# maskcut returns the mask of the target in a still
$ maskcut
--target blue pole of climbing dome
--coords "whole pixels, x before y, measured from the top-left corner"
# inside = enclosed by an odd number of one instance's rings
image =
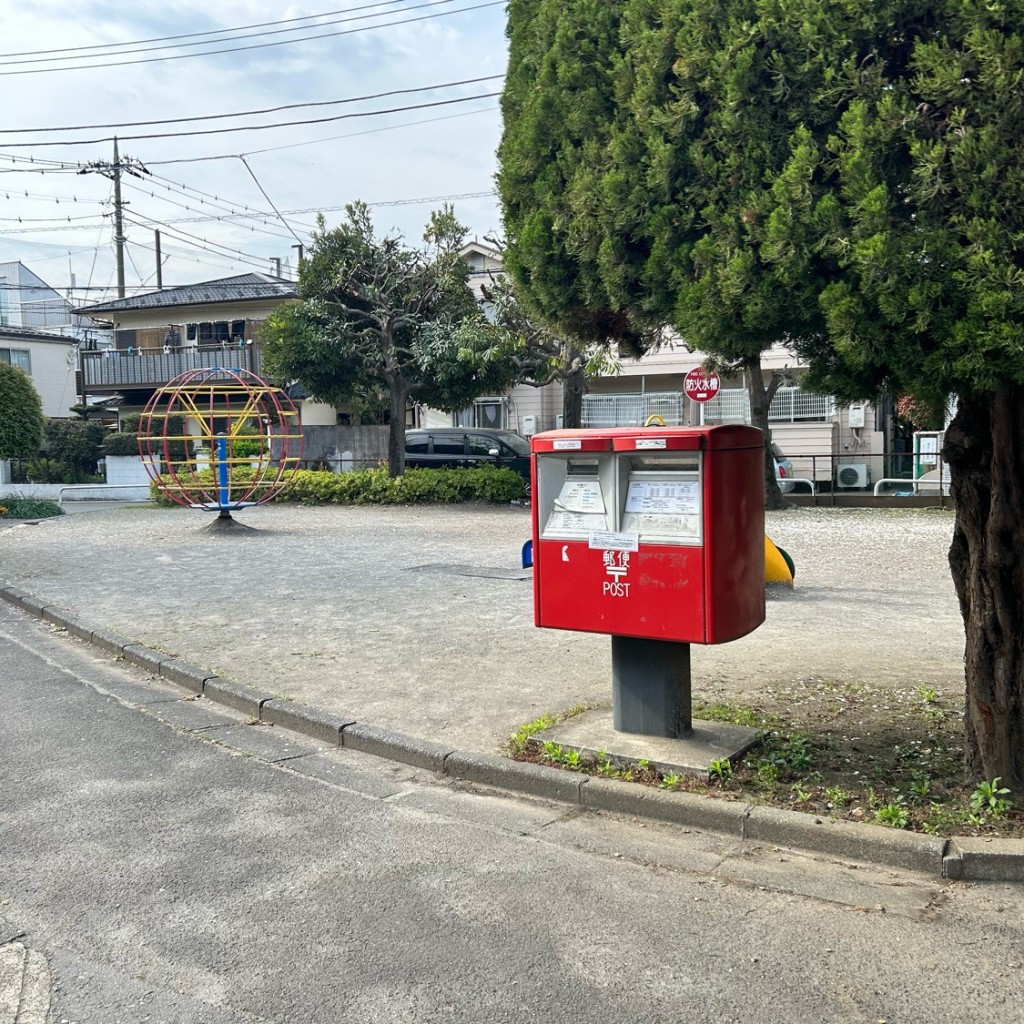
[[[222,510],[229,507],[229,476],[227,458],[227,439],[225,434],[219,434],[216,439],[218,486],[218,504]]]

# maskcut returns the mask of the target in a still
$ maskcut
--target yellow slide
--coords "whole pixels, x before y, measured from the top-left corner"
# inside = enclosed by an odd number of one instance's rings
[[[766,584],[783,584],[792,588],[794,586],[795,566],[789,554],[777,546],[766,535],[765,540],[765,576]]]

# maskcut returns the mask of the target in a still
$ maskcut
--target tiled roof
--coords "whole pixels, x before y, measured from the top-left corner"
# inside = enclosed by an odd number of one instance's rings
[[[76,338],[50,332],[34,327],[27,327],[16,325],[0,325],[0,338],[8,338],[32,340],[47,342],[56,342],[71,345],[75,344]]]
[[[296,285],[292,282],[263,273],[249,273],[243,275],[195,284],[160,290],[78,308],[75,312],[86,315],[124,311],[225,303],[267,299],[297,299]]]

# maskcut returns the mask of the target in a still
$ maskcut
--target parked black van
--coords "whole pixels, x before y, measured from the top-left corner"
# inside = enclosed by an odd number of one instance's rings
[[[527,439],[512,431],[468,428],[425,428],[406,431],[405,461],[408,468],[471,468],[486,464],[513,469],[530,482],[530,447]]]

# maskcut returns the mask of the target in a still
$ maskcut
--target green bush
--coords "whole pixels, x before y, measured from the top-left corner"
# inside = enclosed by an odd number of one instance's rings
[[[402,477],[390,478],[385,467],[336,474],[318,470],[298,470],[288,474],[286,487],[271,500],[312,505],[337,504],[415,504],[475,501],[502,503],[525,497],[525,482],[512,469],[488,467],[476,469],[409,469]],[[180,473],[178,478],[188,486],[202,488],[212,495],[215,489],[212,471],[206,470],[185,479]],[[236,466],[232,470],[232,481],[253,479],[254,469]],[[160,493],[153,483],[151,490],[155,502],[167,506],[175,504]]]
[[[231,483],[230,492],[233,500],[258,501],[276,479],[276,473],[268,473],[265,469],[259,473],[261,480],[266,479],[267,483],[257,483],[251,494],[247,494],[257,476],[257,470],[251,466],[235,465],[231,467],[230,478]],[[212,469],[205,469],[198,472],[189,473],[179,470],[176,475],[178,483],[190,491],[190,497],[203,501],[203,491],[210,502],[217,502],[217,485]],[[155,503],[164,507],[171,507],[178,503],[162,491],[155,481],[150,483],[150,496]],[[164,473],[160,478],[165,484],[173,485],[174,481],[170,475]]]
[[[409,469],[400,477],[390,478],[385,467],[338,474],[320,471],[297,471],[292,475],[289,487],[275,500],[294,501],[308,505],[331,504],[393,504],[454,503],[474,500],[501,503],[525,497],[525,482],[512,469],[488,467],[476,469]]]
[[[139,456],[138,434],[125,432],[113,432],[105,436],[103,443],[104,454],[110,456]]]
[[[95,474],[97,461],[100,457],[100,445],[104,439],[104,429],[100,424],[79,419],[51,419],[45,427],[49,454],[68,466],[74,479],[67,481],[73,483],[82,482],[82,476]]]
[[[38,450],[43,436],[45,421],[40,398],[29,376],[20,369],[4,362],[0,364],[0,459],[32,457]]]
[[[55,502],[43,499],[36,499],[27,497],[10,496],[0,499],[0,517],[15,519],[41,519],[64,515],[65,511]]]

